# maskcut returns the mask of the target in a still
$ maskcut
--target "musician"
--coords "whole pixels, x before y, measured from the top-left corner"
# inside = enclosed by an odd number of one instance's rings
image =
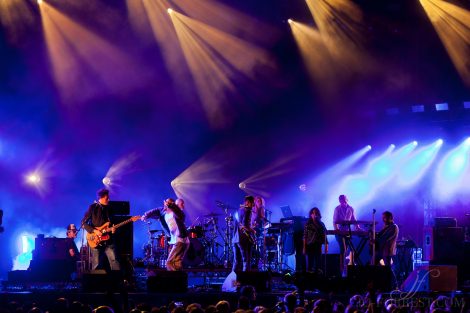
[[[339,195],[339,205],[335,208],[334,213],[333,222],[334,230],[339,231],[348,231],[349,229],[348,225],[342,224],[342,222],[355,222],[356,220],[353,208],[349,205],[347,197],[344,195]],[[340,267],[342,273],[344,270],[345,253],[347,249],[346,240],[345,236],[341,235],[335,235],[335,238],[338,243],[340,250]]]
[[[254,203],[254,196],[246,196],[245,199],[244,204],[238,211],[238,218],[235,219],[235,223],[234,234],[232,240],[234,254],[233,271],[240,270],[241,267],[243,271],[249,271],[251,268],[251,259],[252,249],[255,240],[254,237],[255,232],[251,225]]]
[[[265,199],[259,196],[254,197],[254,204],[252,212],[251,223],[253,228],[256,229],[262,229],[264,225],[266,220],[265,215]]]
[[[183,269],[183,259],[189,247],[190,242],[189,241],[187,229],[185,225],[185,214],[183,210],[184,206],[184,200],[178,199],[179,207],[172,198],[165,200],[164,205],[165,212],[164,217],[166,223],[170,231],[171,238],[169,243],[172,247],[168,256],[166,263],[167,270],[172,271],[179,271]]]
[[[326,228],[324,224],[321,220],[321,215],[320,211],[316,206],[310,210],[309,214],[309,218],[305,225],[304,230],[303,249],[303,253],[306,257],[307,271],[312,271],[316,272],[320,269],[321,263],[322,245],[326,245],[324,249],[326,255],[328,252],[328,247],[327,232]]]
[[[69,272],[72,273],[76,272],[76,262],[80,260],[80,257],[79,252],[74,240],[77,236],[77,230],[75,225],[70,223],[67,227],[66,236],[66,248],[68,253],[67,254],[67,261]]]
[[[266,223],[265,212],[265,199],[259,196],[254,197],[254,205],[251,218],[251,227],[255,230],[256,236],[256,245],[252,257],[252,261],[255,268],[259,268],[259,262],[261,258],[264,253],[264,227]]]
[[[77,236],[77,230],[75,224],[70,224],[67,226],[66,237],[66,243],[69,258],[77,260],[78,262],[79,256],[79,252],[74,240]]]
[[[376,264],[378,264],[381,259],[383,259],[385,266],[391,266],[392,257],[396,255],[396,244],[398,236],[399,231],[398,227],[394,222],[392,213],[388,211],[384,211],[382,215],[382,219],[384,223],[384,226],[381,231],[377,233],[376,238],[376,244],[377,248],[376,255]]]
[[[109,190],[104,188],[97,191],[98,200],[90,205],[82,221],[82,227],[89,233],[100,237],[103,233],[97,229],[107,222],[110,222],[110,215],[108,206],[109,202]],[[94,270],[98,268],[101,255],[105,254],[109,263],[110,270],[116,271],[120,270],[120,265],[116,257],[116,250],[112,235],[115,231],[115,229],[111,227],[112,233],[110,239],[105,241],[100,245],[95,248],[91,248],[91,255],[92,269]]]
[[[164,208],[156,208],[146,212],[141,219],[146,220],[152,218],[159,220],[166,233],[170,235],[171,237],[169,244],[172,246],[166,262],[167,271],[179,271],[183,269],[183,259],[189,247],[189,241],[187,229],[185,225],[184,200],[182,199],[178,199],[176,204],[173,199],[169,198],[164,201]]]

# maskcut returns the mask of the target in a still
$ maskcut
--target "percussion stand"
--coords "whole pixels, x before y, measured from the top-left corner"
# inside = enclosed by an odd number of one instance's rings
[[[233,252],[231,243],[232,241],[232,234],[231,230],[233,222],[233,218],[228,212],[228,208],[224,206],[225,216],[225,228],[224,233],[222,237],[223,238],[224,246],[223,248],[224,252],[221,258],[222,259],[224,263],[224,267],[229,268],[229,265],[232,264],[233,260]]]
[[[207,265],[215,266],[220,264],[223,257],[221,258],[218,257],[218,247],[221,246],[216,240],[216,239],[220,233],[220,231],[218,228],[217,224],[217,220],[212,219],[211,224],[212,222],[214,229],[208,237],[206,233],[206,237],[207,247],[210,248],[206,250],[206,257]]]

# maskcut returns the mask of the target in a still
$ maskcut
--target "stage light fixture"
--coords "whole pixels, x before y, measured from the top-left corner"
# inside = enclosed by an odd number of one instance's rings
[[[33,173],[27,176],[27,182],[34,185],[39,183],[41,181],[41,177],[37,174],[35,173]]]
[[[105,177],[102,179],[102,183],[106,186],[110,186],[112,183],[111,178],[109,177]]]
[[[392,149],[394,149],[396,146],[393,144],[391,144],[390,147]]]
[[[449,110],[448,103],[437,103],[439,104],[435,104],[436,111],[447,111]]]
[[[299,190],[303,192],[307,191],[307,185],[306,184],[302,184],[299,186]]]
[[[43,2],[43,0],[37,0],[37,2],[40,6]]]
[[[167,11],[169,15],[170,13],[170,15],[174,12],[172,8],[168,8]]]
[[[246,187],[246,183],[242,182],[240,183],[239,184],[239,188],[241,189],[245,189]]]
[[[417,141],[413,141],[412,143],[415,147],[416,145],[417,147],[418,143]]]
[[[367,150],[371,150],[372,148],[372,146],[370,145],[368,145],[366,146]]]
[[[290,24],[294,23],[293,22],[293,19],[290,19],[290,18],[286,21]]]
[[[415,113],[420,113],[424,112],[424,105],[413,105],[411,108],[412,112]]]
[[[436,142],[437,145],[439,146],[443,144],[443,140],[442,139],[438,139]]]

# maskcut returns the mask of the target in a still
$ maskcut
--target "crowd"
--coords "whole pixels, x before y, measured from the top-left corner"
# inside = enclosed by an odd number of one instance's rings
[[[310,300],[304,299],[304,295],[300,295],[296,292],[288,293],[279,299],[280,301],[269,306],[258,305],[256,291],[252,286],[243,286],[240,291],[237,303],[231,303],[225,300],[221,300],[205,307],[198,303],[186,304],[174,301],[166,306],[154,306],[149,303],[135,303],[131,300],[127,301],[125,307],[120,305],[110,306],[105,305],[94,307],[88,304],[77,301],[70,302],[65,298],[59,298],[47,307],[42,307],[36,302],[22,304],[15,301],[11,301],[0,308],[0,313],[119,313],[123,312],[134,313],[400,313],[404,312],[419,313],[439,313],[443,312],[460,313],[470,313],[469,297],[448,296],[422,297],[415,295],[411,297],[396,296],[388,294],[377,294],[369,293],[365,295],[354,295],[346,303],[336,300],[334,296],[330,295],[326,297],[314,297]]]

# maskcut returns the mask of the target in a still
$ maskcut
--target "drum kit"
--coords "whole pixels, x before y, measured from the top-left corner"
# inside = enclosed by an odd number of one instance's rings
[[[220,264],[222,260],[218,257],[219,251],[223,246],[216,239],[224,235],[218,227],[218,217],[222,215],[218,213],[210,213],[197,218],[193,224],[187,228],[190,245],[183,261],[184,266],[191,268],[203,266],[206,267],[214,267]],[[170,239],[163,230],[152,230],[152,222],[147,222],[148,230],[148,242],[143,246],[144,258],[145,263],[161,268],[165,268],[166,262],[170,248],[169,241]]]
[[[190,245],[183,261],[184,268],[230,268],[233,261],[233,255],[232,238],[235,224],[233,214],[236,210],[222,202],[216,201],[216,205],[225,213],[212,213],[200,216],[196,219],[194,223],[187,228]],[[257,268],[260,270],[265,270],[280,271],[282,266],[283,248],[284,237],[291,225],[284,223],[270,223],[271,211],[266,210],[265,213],[266,218],[257,230],[256,242],[253,248],[252,268]],[[152,230],[152,223],[147,221],[148,229],[148,242],[143,246],[144,258],[144,263],[160,268],[165,268],[166,262],[170,248],[169,239],[163,230]],[[219,227],[219,217],[223,217],[223,228]]]

